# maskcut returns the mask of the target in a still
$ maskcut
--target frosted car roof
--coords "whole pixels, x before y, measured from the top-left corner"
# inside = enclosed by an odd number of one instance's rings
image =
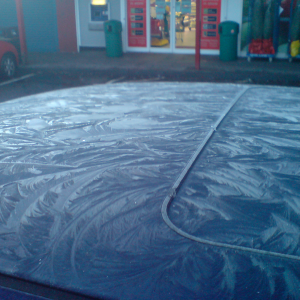
[[[299,261],[267,256],[204,244],[180,235],[164,222],[161,212],[163,201],[196,150],[235,98],[241,95],[204,148],[170,204],[167,213],[174,226],[191,235],[212,241],[299,256],[299,141],[300,91],[296,88],[257,87],[249,88],[241,85],[168,83],[146,84],[129,84],[103,85],[59,91],[24,98],[0,104],[1,147],[0,152],[0,246],[0,272],[6,274],[88,295],[121,299],[236,299],[271,299],[275,297],[298,297],[299,270]]]

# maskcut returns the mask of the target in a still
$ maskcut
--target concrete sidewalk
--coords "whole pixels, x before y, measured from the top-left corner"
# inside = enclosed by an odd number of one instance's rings
[[[218,56],[213,56],[201,55],[201,71],[195,70],[195,55],[169,54],[141,53],[125,53],[121,58],[108,58],[104,50],[91,50],[78,53],[49,53],[45,54],[37,53],[30,53],[28,59],[28,64],[21,67],[23,69],[35,71],[54,72],[79,72],[107,72],[116,76],[131,76],[137,73],[144,76],[149,75],[153,76],[162,75],[168,80],[199,81],[225,82],[247,81],[251,83],[289,85],[300,86],[300,64],[298,60],[290,63],[286,60],[276,60],[271,63],[266,59],[254,59],[250,62],[243,58],[230,62],[221,62]]]

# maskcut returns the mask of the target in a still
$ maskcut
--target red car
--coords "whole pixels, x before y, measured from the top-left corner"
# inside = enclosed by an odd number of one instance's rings
[[[0,73],[6,77],[9,78],[13,77],[15,75],[17,67],[19,63],[19,59],[17,49],[11,44],[5,41],[0,41]]]

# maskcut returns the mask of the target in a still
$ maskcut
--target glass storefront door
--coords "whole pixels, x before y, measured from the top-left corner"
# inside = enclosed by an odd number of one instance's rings
[[[175,31],[176,32],[175,37],[175,48],[195,49],[195,40],[196,32],[195,34],[196,6],[196,0],[179,0],[181,1],[176,1],[175,6],[175,16],[176,20]]]
[[[151,40],[150,38],[151,43],[151,47],[163,48],[171,49],[171,35],[170,31],[171,27],[171,14],[172,16],[171,7],[171,2],[163,0],[150,0],[150,23]]]
[[[150,0],[150,44],[151,49],[161,49],[161,52],[176,52],[177,49],[195,49],[195,28],[196,6],[196,0]]]

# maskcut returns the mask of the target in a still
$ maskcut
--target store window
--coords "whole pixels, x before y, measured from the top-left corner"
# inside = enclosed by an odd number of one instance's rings
[[[274,3],[278,0],[244,0],[243,7],[243,17],[241,35],[241,51],[247,52],[249,45],[251,41],[252,19],[255,18],[262,20],[260,28],[256,28],[257,34],[258,36],[261,32],[261,37],[264,38],[264,36],[268,30],[267,29],[266,24],[268,24],[267,19],[270,16],[267,12],[269,6],[270,8],[270,3]],[[295,8],[297,1],[295,0],[280,0],[279,15],[279,23],[274,25],[278,27],[279,34],[278,43],[278,53],[288,53],[288,41],[290,26],[291,11],[291,7]],[[254,5],[261,8],[255,16],[254,9]],[[251,20],[250,14],[252,8],[253,10],[253,16]],[[273,26],[272,22],[268,23]]]

